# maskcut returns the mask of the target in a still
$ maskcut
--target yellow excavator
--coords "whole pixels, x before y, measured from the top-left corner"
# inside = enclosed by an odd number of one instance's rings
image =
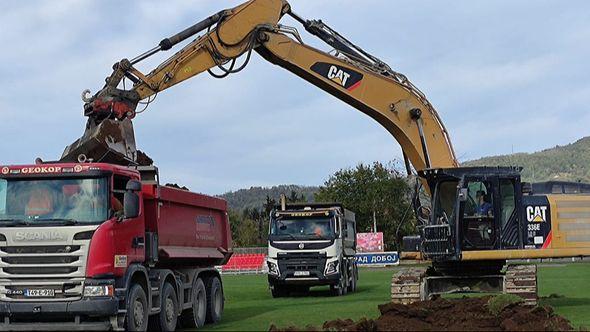
[[[102,90],[92,96],[86,90],[83,94],[85,115],[89,118],[85,134],[64,151],[61,161],[103,161],[137,164],[149,163],[150,159],[136,150],[131,121],[138,112],[138,105],[148,106],[157,94],[183,81],[205,72],[219,79],[240,71],[247,65],[253,52],[329,93],[379,122],[401,144],[408,173],[417,172],[430,198],[429,204],[421,204],[417,198],[414,205],[419,222],[421,255],[432,262],[432,267],[406,269],[396,274],[392,281],[392,301],[407,303],[427,298],[431,295],[460,290],[499,290],[520,295],[531,303],[536,302],[536,265],[505,264],[509,260],[590,256],[590,195],[576,191],[572,193],[555,193],[551,190],[534,190],[532,185],[521,182],[520,167],[460,167],[446,129],[437,112],[425,96],[404,75],[393,70],[385,63],[348,40],[320,20],[307,20],[294,13],[285,0],[252,0],[234,8],[223,10],[171,37],[163,39],[157,46],[130,60],[124,59],[116,63]],[[145,59],[193,37],[186,45],[148,74],[141,72],[134,66]],[[305,45],[297,29],[279,23],[284,15],[290,16],[308,31],[334,49],[330,53]],[[122,83],[125,79],[133,83],[127,90]]]

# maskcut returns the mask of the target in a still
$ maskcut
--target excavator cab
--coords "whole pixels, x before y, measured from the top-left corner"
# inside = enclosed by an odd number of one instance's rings
[[[432,192],[431,211],[428,222],[422,229],[422,248],[424,256],[435,261],[460,261],[462,252],[469,251],[512,249],[523,248],[523,230],[520,222],[521,218],[518,207],[522,200],[522,193],[519,168],[507,167],[463,167],[450,169],[428,169],[420,172],[420,176],[427,180]]]

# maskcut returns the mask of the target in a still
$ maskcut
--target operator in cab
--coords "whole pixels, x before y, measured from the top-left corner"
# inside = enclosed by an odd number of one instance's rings
[[[56,200],[55,190],[50,186],[39,181],[30,181],[28,188],[29,197],[25,207],[25,215],[31,217],[35,216],[36,217],[48,215],[54,212]]]
[[[476,192],[477,206],[476,214],[480,216],[487,216],[491,217],[493,214],[493,207],[491,203],[488,201],[485,191],[480,190]]]

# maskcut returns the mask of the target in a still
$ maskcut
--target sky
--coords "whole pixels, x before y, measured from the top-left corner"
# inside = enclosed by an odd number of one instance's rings
[[[349,39],[410,78],[425,94],[438,111],[449,132],[458,156],[462,161],[512,152],[531,152],[569,143],[590,134],[590,24],[588,18],[590,2],[581,0],[463,1],[291,0],[291,6],[298,15],[310,19],[321,19]],[[334,171],[362,163],[400,159],[401,151],[394,138],[374,120],[303,80],[253,54],[251,62],[242,72],[220,80],[203,74],[159,94],[155,102],[134,120],[138,147],[152,157],[159,168],[162,181],[182,184],[194,191],[213,194],[250,187],[283,184],[321,185]],[[82,135],[85,121],[80,93],[87,88],[96,93],[110,73],[112,64],[123,58],[131,58],[153,47],[161,40],[224,8],[232,7],[242,1],[201,0],[197,1],[86,1],[82,0],[38,1],[2,0],[0,8],[0,164],[31,164],[37,156],[49,161],[59,158],[65,146]],[[298,27],[305,42],[326,51],[331,50],[286,17],[282,23]],[[147,73],[173,52],[156,55],[138,67]]]

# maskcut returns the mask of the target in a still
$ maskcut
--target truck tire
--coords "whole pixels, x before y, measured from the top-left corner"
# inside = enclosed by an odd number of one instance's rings
[[[148,321],[149,311],[147,298],[144,289],[138,284],[134,284],[129,291],[127,302],[127,310],[125,322],[125,329],[128,331],[146,331],[148,326]]]
[[[337,285],[331,285],[330,288],[330,292],[332,296],[341,296],[343,295],[342,288]]]
[[[192,307],[184,311],[181,317],[182,326],[186,328],[200,328],[205,325],[207,306],[207,299],[205,286],[201,278],[196,278],[193,286],[192,293]]]
[[[347,294],[347,274],[347,270],[344,266],[342,269],[342,274],[339,280],[337,285],[331,285],[330,288],[331,294],[334,296],[342,296]]]
[[[357,279],[358,279],[357,275],[358,271],[357,271],[355,266],[353,266],[352,270],[352,274],[350,278],[350,282],[348,288],[348,292],[350,292],[351,293],[356,291],[357,285]]]
[[[348,293],[349,281],[349,267],[347,263],[343,268],[341,280],[342,284],[341,283],[342,291],[342,295],[346,295]]]
[[[222,285],[220,280],[217,276],[213,276],[206,279],[205,283],[207,295],[207,302],[206,323],[214,323],[218,322],[221,318],[224,308],[224,297]]]
[[[159,314],[151,316],[149,320],[149,331],[175,331],[178,318],[178,300],[176,292],[173,286],[169,282],[165,282],[163,286],[161,295],[160,312]]]

